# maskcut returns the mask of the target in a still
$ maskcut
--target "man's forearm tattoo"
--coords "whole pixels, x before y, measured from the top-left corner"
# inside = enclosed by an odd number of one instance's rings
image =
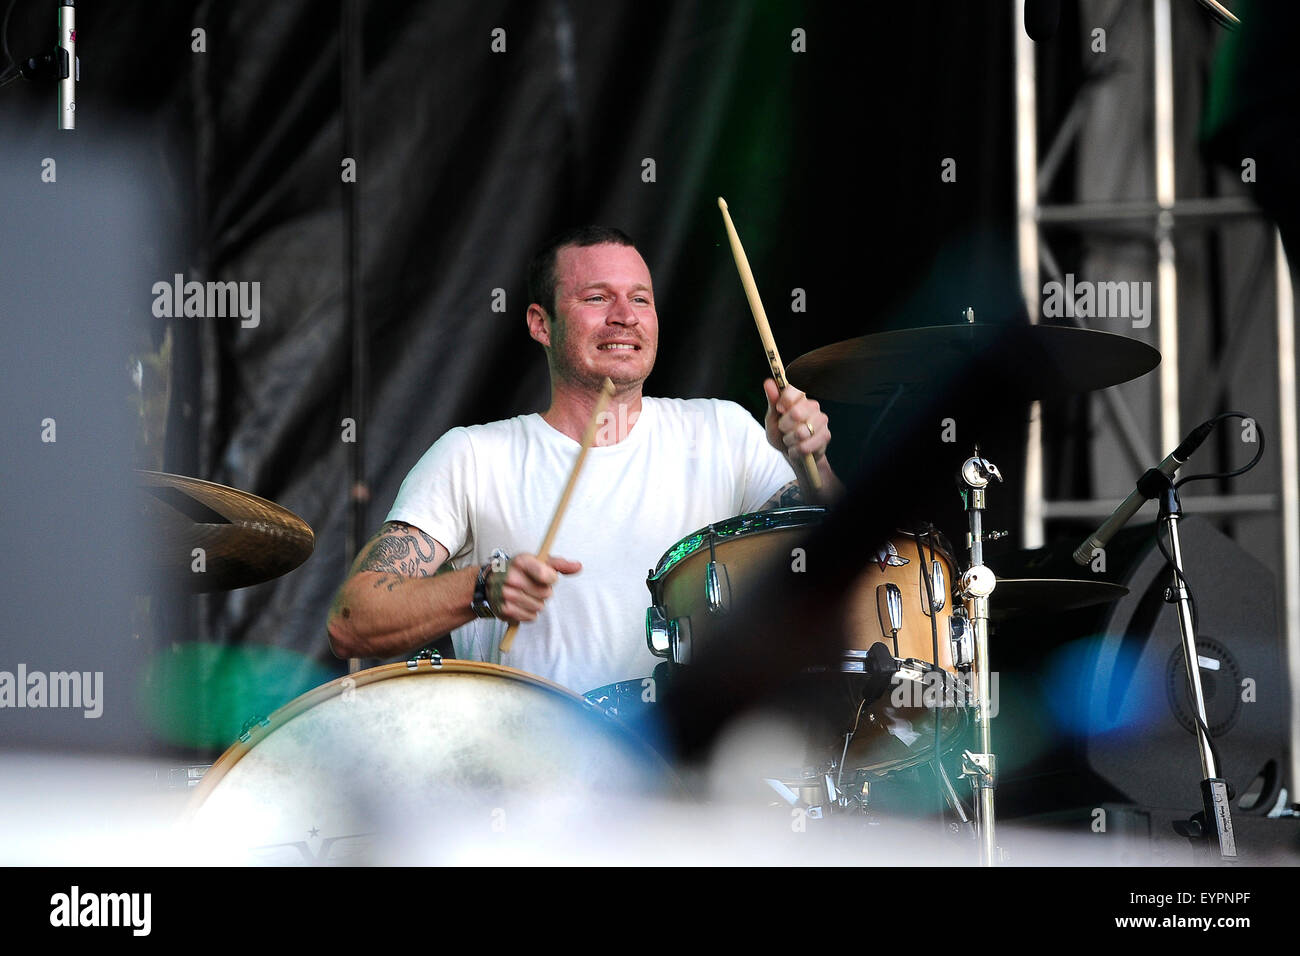
[[[375,587],[386,586],[390,591],[397,584],[395,578],[432,576],[437,570],[435,541],[420,529],[407,525],[393,524],[371,543],[357,570],[381,572],[385,575],[375,582]]]

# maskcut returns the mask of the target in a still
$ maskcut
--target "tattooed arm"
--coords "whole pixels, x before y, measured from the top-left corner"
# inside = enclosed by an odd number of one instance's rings
[[[387,522],[360,552],[332,605],[328,620],[331,649],[339,657],[391,657],[413,650],[473,618],[470,609],[478,568],[468,568],[434,576],[449,556],[447,549],[419,528],[399,522]]]
[[[805,503],[801,489],[797,481],[792,481],[783,486],[759,507],[759,511],[801,505]]]
[[[362,550],[334,600],[328,620],[331,649],[339,657],[391,657],[407,653],[474,619],[471,607],[478,571],[476,566],[436,574],[449,557],[447,549],[419,528],[400,522],[387,522]],[[489,604],[506,621],[532,621],[540,613],[559,574],[574,574],[582,568],[578,562],[552,555],[544,562],[531,553],[513,556],[505,572],[494,572],[487,578]]]

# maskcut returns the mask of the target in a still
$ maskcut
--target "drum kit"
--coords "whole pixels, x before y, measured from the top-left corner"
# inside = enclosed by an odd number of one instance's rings
[[[672,692],[675,680],[733,629],[741,611],[765,600],[765,569],[796,556],[815,528],[838,520],[835,510],[800,505],[721,519],[673,543],[647,577],[646,641],[663,662],[655,671],[581,696],[511,667],[446,659],[434,651],[339,678],[254,721],[193,787],[187,819],[206,832],[238,835],[254,859],[277,862],[301,852],[307,826],[327,833],[344,859],[346,846],[385,826],[383,817],[451,806],[502,807],[511,795],[553,795],[594,800],[692,796],[685,778],[656,752],[655,710]],[[927,773],[932,795],[957,818],[950,828],[975,839],[981,864],[1000,861],[993,802],[997,777],[988,650],[990,623],[1019,615],[1042,615],[1117,600],[1127,589],[1096,580],[998,579],[985,562],[984,511],[1000,472],[977,448],[956,465],[966,519],[965,548],[960,552],[931,524],[900,527],[886,542],[853,555],[858,571],[833,612],[844,641],[833,662],[797,674],[820,702],[801,767],[777,766],[757,784],[769,805],[803,808],[813,817],[866,818],[878,824],[877,796],[894,781]],[[827,346],[795,360],[789,372],[810,395],[869,406],[933,384],[925,376],[901,372],[951,360],[974,365],[1007,396],[1026,401],[1103,388],[1144,374],[1159,362],[1154,348],[1118,335],[1070,328],[980,326],[965,324],[881,333]],[[208,546],[212,578],[190,590],[243,586],[287,572],[311,554],[311,531],[296,516],[252,495],[190,479],[142,472],[141,483],[162,548],[159,567]],[[954,774],[970,784],[969,809],[954,781]]]
[[[929,767],[933,785],[961,824],[978,835],[980,861],[990,866],[999,860],[993,800],[997,769],[991,741],[992,697],[988,659],[988,629],[991,618],[1052,613],[1119,599],[1127,589],[1107,582],[1062,579],[1007,581],[1005,592],[992,596],[1002,585],[984,561],[983,517],[989,485],[1003,479],[996,465],[981,456],[978,448],[960,464],[958,482],[968,521],[966,560],[962,562],[946,537],[932,525],[904,527],[866,557],[864,569],[841,596],[839,633],[846,637],[833,675],[823,675],[822,745],[797,772],[767,782],[787,803],[816,812],[872,812],[872,793],[912,767]],[[1002,401],[1057,396],[1082,387],[1102,388],[1148,371],[1159,357],[1152,348],[1120,337],[1083,330],[1040,327],[988,330],[969,324],[882,333],[828,346],[796,360],[790,368],[810,394],[870,405],[880,395],[905,396],[909,389],[933,387],[925,377],[899,374],[898,369],[926,368],[947,358],[982,366],[981,372],[999,383]],[[812,524],[835,518],[822,508],[796,507],[734,517],[702,528],[673,545],[648,576],[647,643],[671,667],[689,666],[702,647],[727,629],[731,609],[760,601],[765,569],[799,551]],[[943,762],[945,754],[960,753],[960,774],[972,784],[974,814],[968,813]],[[996,339],[999,349],[991,355],[985,349]]]

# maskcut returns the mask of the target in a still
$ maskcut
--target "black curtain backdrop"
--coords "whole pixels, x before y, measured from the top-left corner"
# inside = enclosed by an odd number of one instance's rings
[[[954,321],[968,303],[989,319],[1009,320],[1017,311],[1012,249],[1010,17],[992,5],[915,6],[866,24],[827,5],[530,3],[364,4],[363,132],[355,185],[341,185],[338,15],[330,4],[214,4],[200,10],[210,53],[194,60],[206,269],[215,276],[262,281],[263,322],[255,330],[218,322],[204,339],[205,413],[198,464],[212,479],[269,496],[305,516],[319,536],[310,562],[280,582],[210,599],[204,634],[221,641],[277,644],[326,660],[323,617],[352,556],[344,548],[349,486],[342,422],[348,416],[350,336],[343,319],[341,191],[361,192],[361,278],[372,360],[365,448],[370,503],[366,536],[377,527],[408,468],[448,428],[545,408],[548,383],[543,356],[524,331],[525,266],[534,247],[561,227],[588,221],[616,224],[637,238],[656,278],[663,350],[647,389],[652,395],[732,397],[760,413],[764,363],[713,201],[726,194],[760,281],[786,361],[814,347],[881,328]],[[793,288],[806,289],[808,313],[789,312]],[[957,159],[957,183],[940,181],[943,158]],[[807,30],[808,53],[790,49],[795,28]],[[492,30],[505,29],[506,53],[492,53]],[[507,311],[492,311],[496,288],[505,289]],[[654,159],[656,182],[643,182],[644,159]]]
[[[447,428],[543,409],[549,392],[543,354],[525,333],[525,266],[534,247],[561,228],[589,221],[619,226],[635,237],[655,276],[662,346],[647,394],[733,398],[761,416],[766,367],[715,205],[718,194],[728,199],[786,362],[815,347],[877,330],[957,322],[967,305],[985,322],[1023,323],[1014,258],[1013,4],[965,2],[874,4],[857,12],[837,3],[406,2],[362,2],[361,138],[354,185],[342,183],[340,4],[305,0],[216,2],[89,4],[79,8],[83,129],[131,115],[159,144],[159,166],[139,171],[162,195],[177,197],[183,252],[159,260],[157,276],[261,282],[261,324],[246,329],[233,319],[177,319],[166,469],[235,486],[280,502],[310,522],[318,542],[308,563],[277,581],[227,594],[178,599],[160,612],[160,641],[278,648],[313,683],[322,664],[343,671],[328,651],[324,624],[329,603],[348,568],[349,456],[342,422],[358,414],[350,399],[352,350],[344,299],[344,189],[359,191],[361,288],[371,362],[362,435],[369,500],[362,540],[378,528],[407,470]],[[1008,477],[992,527],[1007,527],[1018,508],[1018,421],[1005,421],[982,437]],[[962,532],[951,478],[976,434],[959,421],[959,442],[925,479],[946,490],[934,518],[954,537]],[[852,471],[868,423],[831,406],[834,466]],[[11,33],[36,35],[44,13],[19,6]],[[25,105],[45,117],[43,94],[25,91]],[[806,313],[790,311],[794,289],[805,290]],[[940,179],[946,157],[956,161],[956,182]],[[205,30],[206,52],[192,51],[195,29]],[[504,29],[505,53],[491,50],[496,28]],[[495,289],[505,290],[506,311],[493,311]],[[642,180],[646,159],[654,160],[655,181]],[[807,52],[791,50],[800,29]]]

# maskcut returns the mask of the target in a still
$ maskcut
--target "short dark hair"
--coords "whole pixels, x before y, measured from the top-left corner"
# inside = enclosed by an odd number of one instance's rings
[[[587,225],[569,229],[549,239],[533,257],[528,268],[528,291],[531,303],[540,304],[553,319],[556,312],[555,294],[557,278],[556,273],[557,256],[560,249],[571,246],[582,247],[611,244],[636,248],[635,242],[625,233],[617,228],[597,225]]]

